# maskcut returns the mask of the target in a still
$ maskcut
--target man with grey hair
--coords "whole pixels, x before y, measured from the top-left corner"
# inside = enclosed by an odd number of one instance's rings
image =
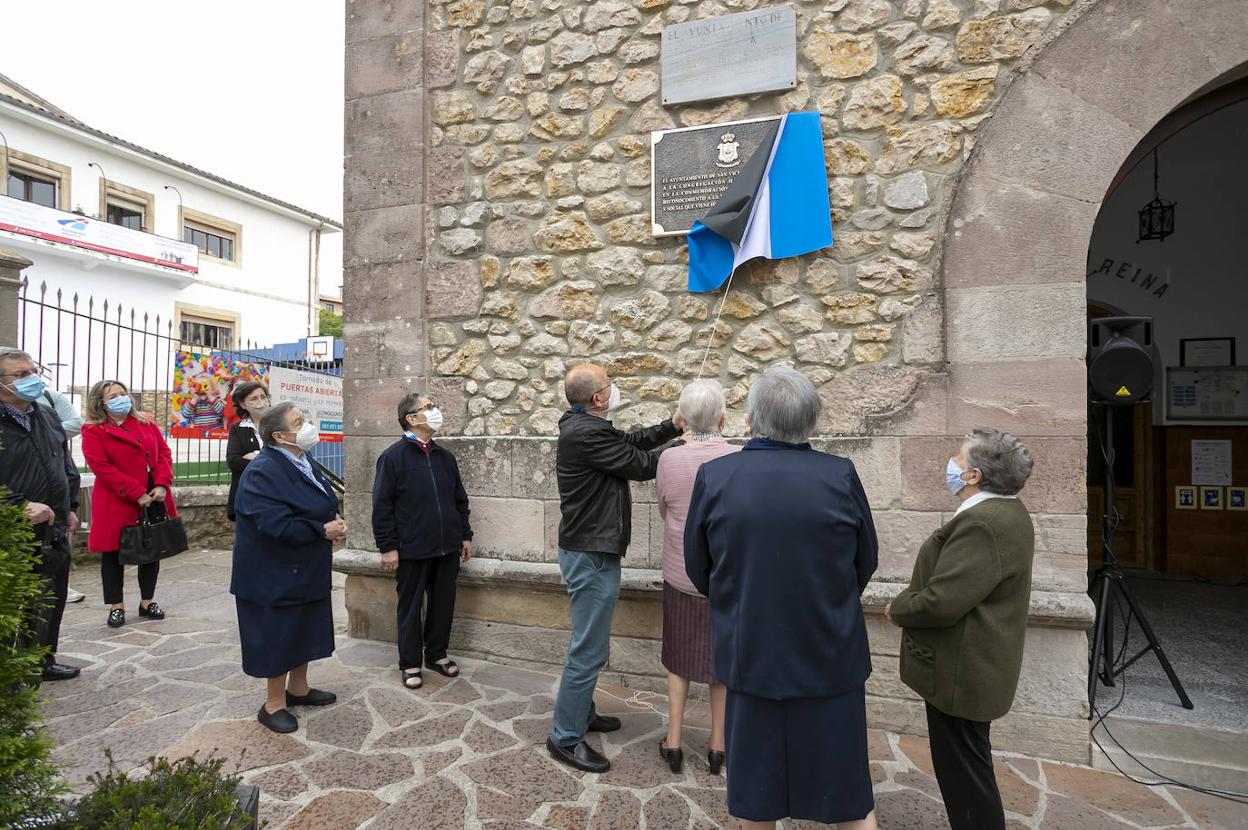
[[[867,497],[850,460],[814,450],[809,443],[822,406],[811,381],[790,367],[772,367],[755,380],[748,395],[748,424],[753,437],[742,451],[708,461],[697,472],[683,535],[685,568],[692,585],[710,600],[713,675],[727,687],[726,750],[729,812],[747,828],[774,828],[776,820],[789,817],[863,830],[876,826],[867,750],[865,687],[871,664],[860,595],[877,567],[877,541]]]
[[[910,584],[884,609],[887,617],[902,628],[901,679],[925,700],[933,767],[943,797],[952,830],[1004,830],[1005,819],[991,754],[990,725],[1011,709],[1021,669],[1029,603],[1035,532],[1028,511],[1017,497],[1031,474],[1033,462],[1029,449],[1013,436],[993,429],[976,429],[966,436],[957,455],[947,460],[944,472],[947,490],[961,502],[954,516],[920,547]]]
[[[48,648],[41,673],[44,680],[63,680],[78,676],[80,668],[56,663],[55,656],[68,585],[70,554],[69,535],[76,526],[80,476],[69,452],[67,436],[53,410],[35,404],[44,395],[45,385],[35,361],[21,349],[0,349],[0,484],[5,488],[4,501],[22,507],[38,541],[37,570],[47,585],[49,597],[36,612],[32,627],[32,641]]]

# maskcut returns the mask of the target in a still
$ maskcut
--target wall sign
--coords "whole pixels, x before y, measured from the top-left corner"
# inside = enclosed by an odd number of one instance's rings
[[[652,204],[652,235],[667,236],[687,234],[695,221],[705,216],[731,184],[740,168],[763,143],[773,136],[780,117],[772,117],[652,132],[651,196]]]
[[[1163,297],[1168,289],[1169,283],[1161,280],[1152,273],[1145,273],[1142,269],[1126,261],[1118,261],[1106,257],[1099,265],[1089,271],[1087,275],[1088,279],[1098,276],[1107,276],[1128,282],[1136,287],[1149,292],[1159,299]]]
[[[1234,366],[1236,362],[1235,338],[1188,338],[1180,340],[1180,365],[1184,367],[1221,367]]]
[[[661,56],[662,104],[668,105],[794,88],[796,83],[796,19],[794,10],[787,4],[752,11],[680,23],[665,27],[662,38]]]
[[[1193,440],[1191,444],[1192,482],[1197,485],[1212,485],[1229,486],[1232,482],[1232,440]]]
[[[1248,367],[1166,367],[1167,406],[1166,417],[1171,420],[1188,421],[1248,421]]]

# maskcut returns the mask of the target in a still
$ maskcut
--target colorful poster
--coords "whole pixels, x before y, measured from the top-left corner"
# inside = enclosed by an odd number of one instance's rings
[[[322,442],[341,442],[343,438],[343,386],[341,377],[312,371],[273,367],[269,371],[270,396],[275,403],[288,401],[297,405],[308,421],[317,424]]]
[[[236,360],[225,354],[203,354],[180,350],[177,354],[174,375],[174,385],[170,408],[170,437],[224,439],[228,437],[228,427],[240,419],[234,414],[230,393],[235,384],[253,380],[269,383],[267,364]]]

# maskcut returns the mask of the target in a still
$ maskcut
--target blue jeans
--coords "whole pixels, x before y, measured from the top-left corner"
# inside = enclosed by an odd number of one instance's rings
[[[570,596],[571,635],[559,690],[555,703],[551,738],[555,744],[565,747],[575,746],[582,740],[589,724],[596,715],[593,699],[593,693],[600,673],[607,663],[612,619],[620,591],[621,557],[604,553],[569,551],[559,548],[558,555],[560,570]]]

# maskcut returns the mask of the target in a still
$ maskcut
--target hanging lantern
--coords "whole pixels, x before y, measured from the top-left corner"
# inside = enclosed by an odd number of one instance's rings
[[[1139,211],[1139,242],[1151,240],[1162,241],[1174,232],[1174,215],[1176,203],[1162,199],[1159,194],[1158,185],[1158,154],[1155,148],[1153,152],[1154,166],[1154,198],[1143,208]]]

